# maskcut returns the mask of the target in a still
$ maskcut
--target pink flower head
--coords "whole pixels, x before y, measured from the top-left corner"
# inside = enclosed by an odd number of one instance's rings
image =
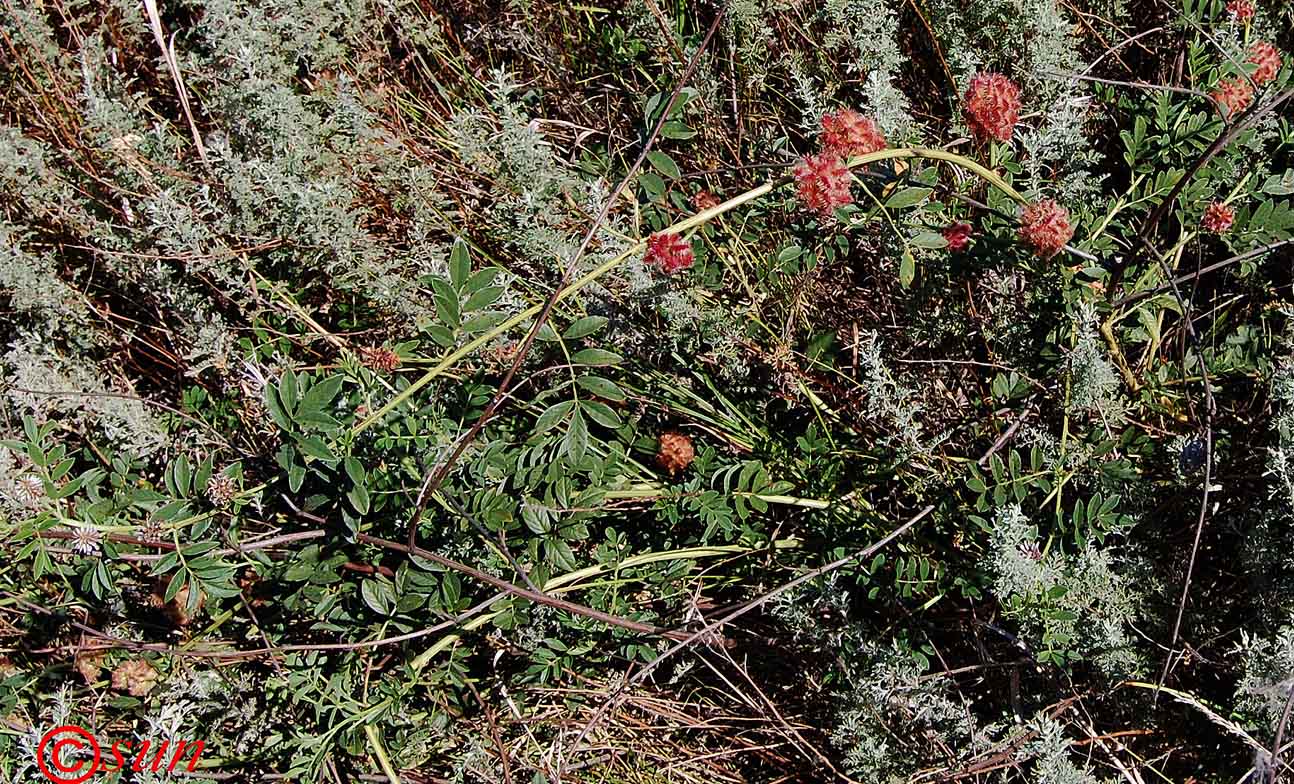
[[[1255,11],[1253,4],[1247,0],[1229,0],[1226,6],[1227,11],[1234,16],[1241,22],[1248,22],[1254,17]]]
[[[1257,85],[1262,85],[1274,79],[1282,67],[1282,59],[1278,50],[1270,43],[1263,41],[1257,41],[1250,49],[1249,56],[1246,62],[1258,65],[1252,75],[1253,80]]]
[[[972,228],[971,224],[962,222],[955,222],[945,227],[942,231],[942,235],[947,242],[947,246],[950,251],[959,252],[967,248],[972,234]]]
[[[1026,206],[1021,211],[1019,233],[1021,240],[1031,248],[1038,257],[1049,258],[1057,254],[1073,236],[1074,229],[1071,223],[1068,211],[1054,200],[1039,200]]]
[[[972,134],[979,140],[995,139],[1004,142],[1009,141],[1021,109],[1020,88],[1000,73],[980,73],[973,77],[964,99],[964,115]]]
[[[1214,202],[1207,206],[1201,220],[1201,227],[1205,230],[1214,234],[1223,235],[1230,229],[1234,220],[1234,210],[1219,202]]]
[[[873,119],[862,115],[851,109],[846,108],[824,115],[822,119],[824,151],[846,158],[864,155],[884,149],[887,145],[884,136]]]
[[[656,233],[649,238],[644,263],[650,266],[658,265],[664,274],[671,274],[690,267],[694,262],[694,254],[689,242],[678,234],[668,233]]]
[[[1217,88],[1211,93],[1211,97],[1222,109],[1225,116],[1229,118],[1245,110],[1253,100],[1253,90],[1248,81],[1244,79],[1222,79]]]
[[[829,152],[824,152],[819,154],[805,157],[794,167],[794,174],[800,199],[809,207],[817,211],[824,217],[830,217],[836,208],[853,203],[850,191],[851,179],[850,172],[840,157]]]

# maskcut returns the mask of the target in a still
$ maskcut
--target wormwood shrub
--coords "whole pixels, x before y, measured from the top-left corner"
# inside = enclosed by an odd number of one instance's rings
[[[0,8],[0,366],[0,543],[0,767],[8,781],[44,781],[35,757],[50,728],[77,723],[105,739],[203,739],[205,773],[236,779],[439,781],[942,781],[976,777],[1049,782],[1273,779],[1287,769],[1291,672],[1291,365],[1288,321],[1294,182],[1289,13],[1242,0],[1053,3],[1035,0],[559,4],[184,0],[149,4],[46,1]],[[102,774],[110,781],[163,779],[140,770]]]

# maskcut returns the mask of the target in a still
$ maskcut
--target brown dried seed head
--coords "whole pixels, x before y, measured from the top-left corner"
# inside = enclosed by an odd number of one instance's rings
[[[27,718],[16,710],[0,720],[1,723],[16,731],[24,733],[31,729],[31,725]]]
[[[189,625],[197,614],[200,613],[205,603],[205,594],[199,591],[196,605],[192,611],[187,608],[193,586],[187,584],[179,590],[169,602],[165,601],[166,580],[160,580],[155,584],[151,597],[151,602],[153,606],[160,609],[173,624],[181,627]]]
[[[113,689],[126,692],[135,697],[143,697],[150,693],[156,685],[158,678],[156,670],[145,659],[134,659],[123,662],[113,672],[111,681]]]
[[[692,204],[696,209],[701,211],[713,208],[720,204],[720,200],[714,194],[707,190],[701,190],[692,197]]]
[[[694,461],[695,453],[692,441],[688,436],[674,432],[667,432],[660,435],[658,452],[656,458],[657,464],[672,475],[686,469]]]
[[[83,677],[88,685],[97,681],[104,664],[105,655],[101,652],[83,652],[78,653],[75,658],[75,668]]]

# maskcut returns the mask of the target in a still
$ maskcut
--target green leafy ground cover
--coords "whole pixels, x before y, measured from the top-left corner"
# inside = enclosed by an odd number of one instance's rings
[[[1289,773],[1294,673],[1294,367],[1291,363],[1294,15],[1287,3],[1208,0],[756,0],[589,3],[412,0],[9,0],[0,7],[0,765],[5,781],[41,782],[36,749],[48,729],[76,723],[107,739],[203,739],[202,775],[217,780],[534,782],[1273,782]],[[163,781],[164,772],[99,773],[103,781]]]

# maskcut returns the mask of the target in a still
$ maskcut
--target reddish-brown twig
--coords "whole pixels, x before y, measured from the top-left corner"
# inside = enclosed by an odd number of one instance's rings
[[[256,658],[268,655],[277,656],[285,653],[317,651],[352,651],[395,644],[421,638],[455,626],[487,609],[490,605],[506,596],[506,592],[498,592],[454,617],[428,628],[391,637],[352,643],[299,644],[244,650],[220,651],[191,650],[181,647],[155,643],[143,643],[114,636],[77,621],[68,621],[69,625],[98,641],[94,649],[108,649],[117,648],[135,651],[146,651],[168,655],[196,658],[212,658],[228,661]],[[6,591],[2,593],[28,610],[52,617],[59,615],[55,611]]]
[[[628,619],[522,587],[491,574],[417,546],[412,546],[360,533],[356,537],[359,541],[422,558],[494,586],[511,595],[617,627],[640,633],[662,636],[672,639],[686,639],[688,635],[682,632],[668,630],[654,625]]]

